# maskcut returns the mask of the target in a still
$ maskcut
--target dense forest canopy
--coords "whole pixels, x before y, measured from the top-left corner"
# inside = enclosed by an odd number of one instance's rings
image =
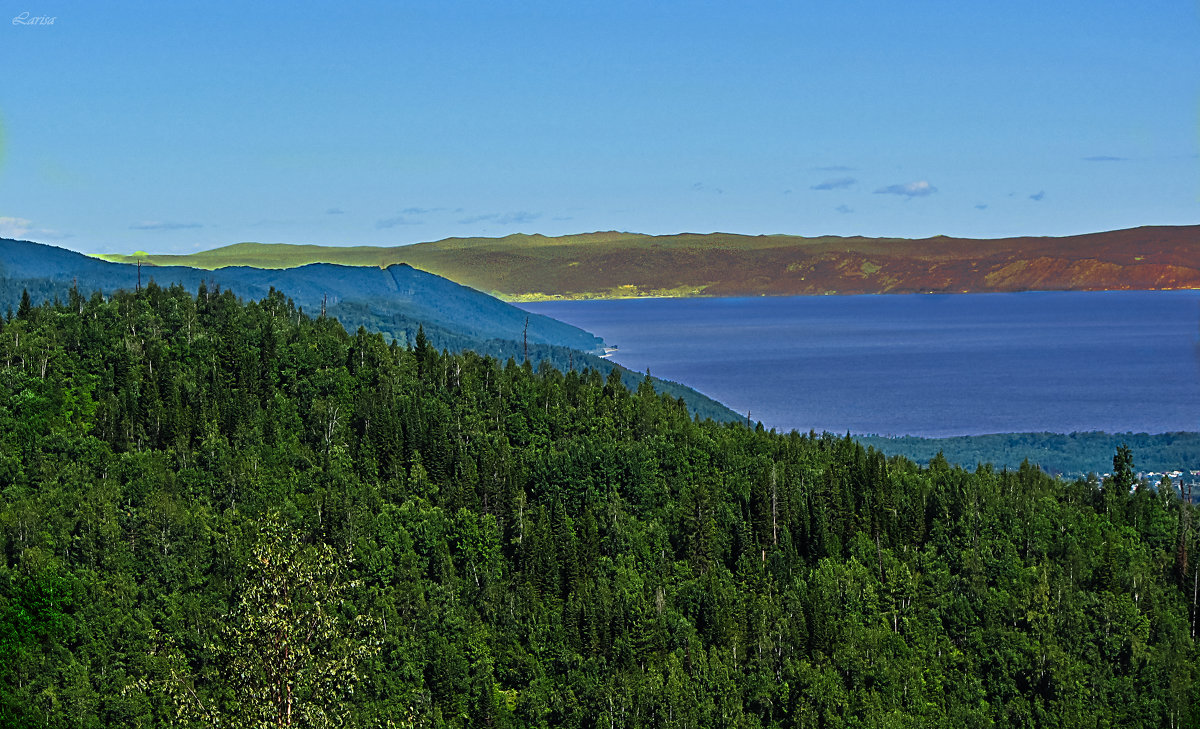
[[[1134,479],[1133,452],[1119,450],[1109,479],[1062,481],[1033,468],[962,470],[936,457],[926,469],[834,436],[783,434],[693,418],[679,399],[602,374],[439,351],[420,336],[409,347],[298,312],[281,293],[245,304],[227,291],[148,287],[138,292],[23,305],[0,325],[0,725],[17,727],[208,725],[815,727],[1184,726],[1197,724],[1194,515],[1167,482],[1153,488]]]
[[[268,295],[270,288],[286,291],[297,305],[312,313],[345,304],[342,314],[360,317],[373,316],[401,337],[407,321],[420,320],[427,329],[449,331],[461,338],[480,342],[492,339],[526,339],[532,343],[564,346],[587,352],[598,351],[604,343],[588,332],[551,318],[527,312],[474,289],[400,263],[383,269],[317,263],[279,271],[237,266],[208,272],[182,266],[158,266],[110,263],[64,249],[38,243],[0,238],[0,301],[16,301],[15,295],[27,288],[36,304],[47,295],[64,297],[72,284],[85,291],[135,289],[154,279],[161,287],[178,283],[195,291],[201,282],[231,290],[240,296],[257,300]]]
[[[418,330],[423,329],[430,346],[455,352],[470,350],[505,360],[512,356],[530,360],[537,367],[543,360],[564,371],[578,364],[605,373],[619,368],[624,384],[635,389],[642,377],[596,355],[603,342],[594,335],[555,319],[521,310],[481,292],[405,265],[391,265],[385,269],[318,264],[283,270],[266,270],[244,267],[205,271],[179,266],[146,266],[110,263],[49,245],[0,238],[0,302],[16,302],[26,293],[32,305],[72,297],[71,290],[110,292],[122,289],[140,289],[143,281],[165,286],[179,284],[195,290],[202,282],[209,288],[221,287],[250,300],[269,296],[274,289],[284,290],[299,310],[337,318],[350,332],[362,326],[402,345],[414,343]],[[653,378],[655,390],[683,398],[693,414],[718,420],[745,419],[725,406],[681,384]]]

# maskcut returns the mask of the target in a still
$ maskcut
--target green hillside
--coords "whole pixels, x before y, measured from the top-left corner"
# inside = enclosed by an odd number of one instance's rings
[[[110,291],[119,288],[132,288],[155,279],[161,286],[179,283],[193,291],[203,282],[231,289],[240,296],[260,299],[272,288],[283,291],[309,312],[340,305],[356,305],[379,317],[400,317],[476,340],[528,338],[530,342],[568,347],[586,352],[599,353],[604,343],[593,335],[578,328],[544,316],[532,314],[461,284],[399,263],[381,268],[327,264],[311,264],[284,270],[233,266],[210,272],[182,266],[138,266],[105,262],[63,249],[25,241],[0,239],[0,279],[46,279],[62,285],[77,284],[83,288]]]
[[[626,384],[635,387],[644,378],[598,356],[603,341],[578,328],[541,315],[532,314],[460,284],[397,263],[385,269],[324,264],[313,264],[285,270],[267,270],[236,266],[210,272],[182,266],[141,267],[100,261],[60,248],[30,242],[0,239],[0,311],[5,305],[15,307],[23,291],[29,291],[34,303],[67,299],[73,288],[108,292],[156,283],[164,285],[181,284],[190,291],[203,290],[215,295],[223,287],[244,298],[259,298],[281,290],[300,308],[311,313],[324,312],[352,332],[361,327],[411,345],[422,328],[431,347],[457,352],[468,349],[504,360],[510,357],[537,365],[544,361],[564,370],[590,367],[606,374],[617,369]],[[716,401],[685,386],[654,378],[654,388],[684,400],[695,416],[735,421],[741,417]]]
[[[409,347],[303,314],[278,291],[257,302],[155,286],[105,297],[69,293],[59,304],[23,302],[0,322],[0,670],[0,725],[7,727],[196,726],[661,727],[1182,727],[1200,724],[1195,599],[1198,515],[1165,482],[1157,491],[1134,479],[1136,452],[1118,451],[1107,481],[1057,481],[1034,468],[961,470],[936,457],[925,469],[842,438],[788,435],[694,419],[678,400],[591,370],[566,372],[435,350],[422,340]]]

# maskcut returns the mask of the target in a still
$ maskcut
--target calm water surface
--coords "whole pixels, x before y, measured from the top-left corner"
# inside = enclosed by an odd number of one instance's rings
[[[581,326],[620,347],[612,359],[632,369],[686,384],[773,428],[822,431],[937,436],[1022,431],[1158,432],[1200,429],[1200,292],[1040,292],[1011,294],[988,294],[710,299],[652,299],[524,304],[523,308]]]

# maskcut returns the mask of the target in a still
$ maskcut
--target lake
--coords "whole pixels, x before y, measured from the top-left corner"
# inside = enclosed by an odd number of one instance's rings
[[[620,348],[611,358],[628,368],[688,385],[771,428],[865,434],[943,436],[1025,431],[1161,432],[1200,429],[1200,291],[1138,292],[1039,292],[996,294],[660,299],[528,303],[521,307],[585,328]]]

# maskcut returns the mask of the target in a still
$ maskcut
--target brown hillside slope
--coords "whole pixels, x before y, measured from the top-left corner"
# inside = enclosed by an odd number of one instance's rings
[[[514,235],[503,238],[452,239],[393,248],[367,247],[352,248],[242,244],[191,256],[153,256],[142,259],[153,263],[201,266],[248,265],[279,267],[317,261],[384,266],[401,262],[510,299],[577,298],[648,295],[719,296],[941,292],[1200,288],[1200,226],[1151,226],[1067,237],[1031,237],[996,239],[931,238],[905,239],[689,234],[654,236],[625,233],[600,233],[552,238],[536,235]]]

